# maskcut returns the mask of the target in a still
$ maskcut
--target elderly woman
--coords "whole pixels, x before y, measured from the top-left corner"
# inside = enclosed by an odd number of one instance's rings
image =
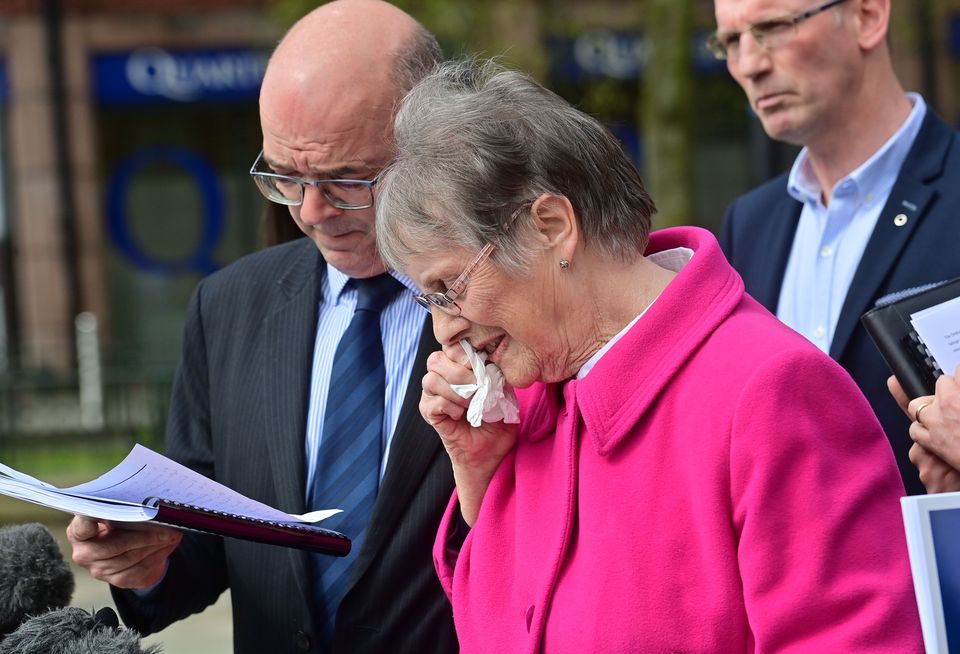
[[[435,428],[450,456],[457,487],[435,544],[436,567],[451,601],[463,652],[921,652],[922,645],[898,503],[903,488],[888,443],[862,395],[840,367],[750,299],[709,232],[690,227],[649,233],[654,206],[637,172],[610,133],[596,122],[520,73],[469,63],[447,65],[418,85],[404,101],[396,121],[397,159],[381,182],[377,202],[377,236],[386,261],[409,274],[422,290],[443,350],[432,355],[423,382],[421,413]],[[468,424],[465,414],[469,403],[451,387],[474,380],[461,340],[488,356],[518,392],[520,423]]]

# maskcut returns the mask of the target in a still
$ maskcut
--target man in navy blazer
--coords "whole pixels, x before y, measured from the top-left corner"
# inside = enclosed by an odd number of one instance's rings
[[[908,494],[925,492],[910,458],[909,422],[887,390],[888,368],[858,320],[883,294],[960,276],[960,152],[956,132],[935,115],[917,94],[905,93],[893,70],[887,44],[891,0],[839,0],[807,6],[790,1],[714,0],[718,29],[708,43],[743,89],[769,137],[803,147],[791,171],[738,198],[726,211],[719,241],[750,294],[845,367],[868,399],[890,440]],[[824,411],[844,411],[844,407],[825,406]]]
[[[272,56],[261,88],[260,113],[264,148],[250,173],[267,198],[289,206],[291,217],[307,237],[249,255],[200,282],[187,313],[181,359],[174,385],[167,435],[168,456],[248,496],[295,515],[307,512],[311,477],[319,477],[317,416],[322,416],[329,386],[337,384],[331,360],[359,300],[352,281],[381,276],[386,269],[376,250],[372,186],[392,155],[393,112],[402,95],[441,58],[436,40],[403,11],[380,0],[337,0],[316,9],[289,30]],[[323,593],[309,555],[300,550],[157,528],[131,531],[77,516],[67,529],[75,561],[111,586],[125,625],[150,634],[203,609],[229,588],[232,600],[234,653],[243,654],[311,652],[383,653],[452,653],[458,651],[450,607],[433,568],[432,547],[440,519],[453,491],[452,469],[439,440],[418,412],[427,355],[438,348],[425,313],[411,300],[412,282],[388,272],[409,290],[396,293],[381,314],[385,385],[379,490],[343,594]]]

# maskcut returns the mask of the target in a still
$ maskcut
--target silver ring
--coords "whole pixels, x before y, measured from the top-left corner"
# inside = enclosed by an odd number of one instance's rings
[[[924,408],[930,404],[930,402],[925,402],[917,407],[915,414],[915,421],[923,426],[923,424],[920,419],[921,412]]]

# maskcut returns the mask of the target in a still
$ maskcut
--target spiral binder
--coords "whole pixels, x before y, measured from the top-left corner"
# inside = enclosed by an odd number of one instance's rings
[[[874,307],[861,317],[861,322],[876,345],[882,356],[910,399],[934,393],[936,379],[943,374],[930,352],[911,324],[911,315],[920,311],[943,303],[960,296],[960,278],[905,290],[879,298]]]
[[[301,523],[281,523],[205,509],[201,507],[160,499],[155,503],[158,510],[157,516],[151,521],[178,528],[270,544],[297,548],[335,556],[346,556],[351,551],[351,540],[343,534],[313,525]]]

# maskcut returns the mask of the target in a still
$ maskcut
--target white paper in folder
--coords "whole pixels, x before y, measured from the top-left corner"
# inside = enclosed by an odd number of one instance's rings
[[[954,374],[960,364],[960,296],[915,313],[911,314],[911,323],[941,371],[947,374]]]

